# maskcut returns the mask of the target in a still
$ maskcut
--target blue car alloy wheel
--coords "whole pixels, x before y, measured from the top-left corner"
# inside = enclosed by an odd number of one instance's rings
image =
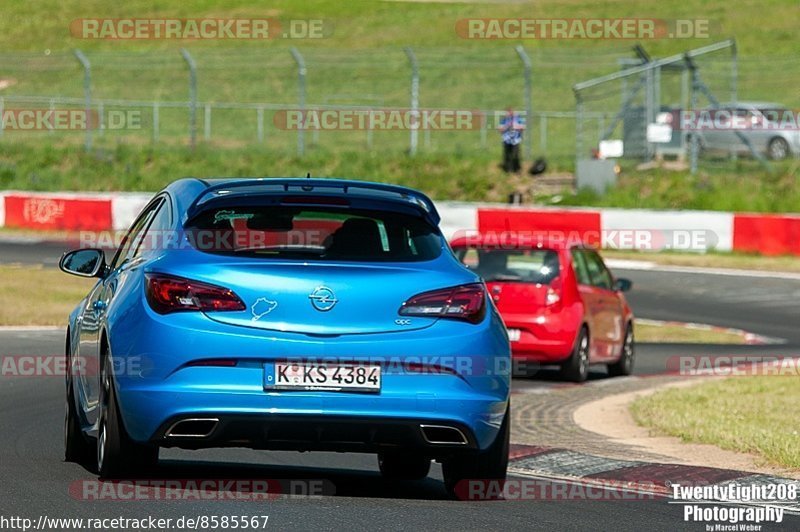
[[[175,182],[155,196],[136,219],[110,262],[99,249],[82,249],[65,254],[59,266],[68,273],[97,278],[97,283],[70,316],[66,345],[67,359],[84,361],[67,374],[64,454],[69,461],[94,462],[101,477],[118,479],[157,467],[159,448],[244,447],[267,450],[326,451],[375,453],[381,473],[388,478],[417,479],[427,476],[432,460],[441,461],[447,489],[455,493],[467,479],[500,480],[506,476],[509,441],[510,351],[505,329],[478,276],[455,259],[438,227],[439,216],[431,200],[419,192],[402,187],[358,181],[326,179],[184,179]]]

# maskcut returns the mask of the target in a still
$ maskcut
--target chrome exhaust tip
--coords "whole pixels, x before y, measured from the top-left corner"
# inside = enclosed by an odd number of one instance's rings
[[[467,445],[468,441],[463,432],[459,429],[454,427],[442,425],[433,425],[421,424],[420,427],[423,437],[427,443],[437,445]]]
[[[219,422],[219,418],[190,418],[177,421],[166,432],[166,437],[173,438],[204,438],[210,436],[216,428]]]

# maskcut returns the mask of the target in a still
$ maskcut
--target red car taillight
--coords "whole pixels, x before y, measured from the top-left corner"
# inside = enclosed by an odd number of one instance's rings
[[[177,311],[231,311],[246,310],[245,305],[235,293],[228,289],[183,278],[159,274],[146,274],[146,297],[153,310],[161,314],[165,314]]]
[[[548,288],[546,295],[546,299],[545,301],[547,306],[553,306],[558,304],[561,300],[560,293],[553,288]]]
[[[414,296],[403,304],[399,311],[400,315],[411,316],[438,317],[461,319],[474,323],[480,322],[484,317],[486,308],[483,284],[476,283],[422,293]]]
[[[561,310],[562,288],[562,284],[561,279],[557,278],[552,280],[545,297],[545,302],[546,306],[551,308],[551,310]]]

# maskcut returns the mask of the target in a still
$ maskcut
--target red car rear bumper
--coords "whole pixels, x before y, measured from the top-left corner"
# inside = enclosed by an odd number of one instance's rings
[[[512,355],[513,359],[546,363],[553,363],[560,362],[569,357],[572,351],[581,321],[579,317],[567,315],[563,312],[557,313],[544,312],[540,314],[503,316],[511,341]],[[517,340],[515,331],[519,331],[519,336]]]

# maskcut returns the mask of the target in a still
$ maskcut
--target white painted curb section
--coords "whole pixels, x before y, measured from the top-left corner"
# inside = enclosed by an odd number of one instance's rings
[[[444,236],[449,242],[458,233],[466,231],[473,231],[477,230],[478,216],[478,205],[465,203],[453,202],[436,202],[436,207],[441,217],[440,228]]]
[[[602,209],[600,213],[601,217],[601,227],[604,232],[615,231],[644,231],[661,232],[667,236],[674,236],[675,240],[688,239],[695,239],[699,245],[701,238],[707,242],[705,248],[723,251],[731,251],[733,247],[734,214],[725,212],[697,211],[666,211],[631,209]],[[665,234],[679,232],[683,235],[667,235]],[[651,237],[658,238],[658,234]]]
[[[153,194],[145,193],[134,193],[124,194],[120,193],[111,197],[112,218],[114,230],[124,230],[128,229],[138,215],[154,195]]]

